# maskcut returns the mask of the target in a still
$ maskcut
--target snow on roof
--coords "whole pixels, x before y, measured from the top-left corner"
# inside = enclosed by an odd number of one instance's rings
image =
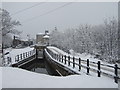
[[[50,36],[46,35],[42,38],[50,38],[48,37]]]
[[[37,33],[37,35],[44,35],[44,33]]]

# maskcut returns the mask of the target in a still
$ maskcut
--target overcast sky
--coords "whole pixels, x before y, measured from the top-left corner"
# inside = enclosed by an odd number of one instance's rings
[[[50,2],[42,3],[26,2],[28,3],[22,2],[6,2],[2,3],[2,7],[8,11],[9,11],[12,16],[13,19],[21,22],[22,26],[17,27],[18,30],[23,31],[23,32],[22,36],[26,37],[27,34],[30,34],[33,38],[38,33],[42,33],[46,30],[52,31],[55,28],[53,27],[57,27],[60,30],[64,30],[68,28],[74,27],[78,27],[81,24],[86,24],[97,25],[103,23],[104,19],[107,18],[118,17],[118,3],[116,2],[90,2],[84,3],[82,2],[70,3],[67,5],[61,8],[57,9],[55,9],[62,6],[67,3],[63,2]],[[33,6],[33,5],[37,5],[29,9],[26,8]],[[25,11],[20,11],[24,9],[26,9]],[[51,12],[50,13],[49,11],[54,10],[56,10]],[[37,17],[33,19],[30,19],[34,17]],[[17,13],[15,13],[19,11],[21,12]],[[47,14],[46,14],[43,13],[47,13]],[[41,15],[43,16],[40,16]]]

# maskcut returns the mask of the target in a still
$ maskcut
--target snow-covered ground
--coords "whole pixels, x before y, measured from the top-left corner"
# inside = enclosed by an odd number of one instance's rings
[[[5,53],[9,52],[9,54],[5,55],[5,65],[7,65],[8,61],[7,62],[7,57],[10,57],[11,59],[11,63],[9,64],[15,64],[17,62],[15,60],[16,56],[24,53],[29,52],[34,50],[34,48],[28,47],[24,48],[18,49],[9,48],[5,50]],[[36,53],[34,52],[31,54],[34,55]],[[26,58],[30,57],[30,55],[26,57]],[[22,56],[23,58],[23,55]]]
[[[2,88],[118,88],[118,85],[109,79],[107,78],[102,78],[90,76],[84,75],[74,75],[63,77],[51,76],[43,74],[40,74],[24,70],[16,68],[8,67],[2,67],[4,68],[0,68],[1,71],[2,69]]]

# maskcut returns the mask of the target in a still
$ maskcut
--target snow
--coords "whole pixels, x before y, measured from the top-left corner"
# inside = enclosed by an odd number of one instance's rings
[[[8,52],[10,53],[6,55],[5,56],[6,63],[4,64],[7,64],[7,57],[11,57],[12,63],[13,64],[17,63],[15,62],[15,58],[16,56],[24,53],[27,52],[34,50],[34,48],[28,47],[24,47],[26,48],[16,49],[9,48],[5,50],[5,53]],[[31,57],[29,56],[25,58]],[[35,53],[34,51],[33,56]]]
[[[47,75],[43,74],[40,74],[24,70],[18,68],[6,67],[2,67],[4,68],[0,68],[3,72],[2,74],[3,76],[2,88],[118,88],[118,85],[109,79],[107,78],[102,78],[90,76],[84,75],[73,75],[64,77],[52,76]]]
[[[47,35],[46,35],[42,38],[47,38],[48,40],[49,36]]]
[[[44,33],[37,33],[37,35],[44,35]]]
[[[73,56],[78,59],[79,57],[83,60],[87,60],[88,59],[93,62],[97,62],[96,63],[101,60],[95,59],[94,59],[92,55],[89,55],[84,53],[82,54],[76,53],[71,50],[72,55],[65,52],[57,48],[52,46],[51,46],[46,47],[52,51],[52,52],[56,54],[60,54],[68,56],[73,57]],[[53,58],[51,59],[58,63],[66,67],[67,68],[71,69],[72,70],[77,73],[83,72],[84,73],[86,73],[86,68],[83,68],[83,66],[80,72],[79,72],[79,68],[76,64],[76,66],[73,70],[72,66],[73,67],[72,65],[68,66],[68,61],[67,62],[67,64],[64,64],[64,62],[62,63],[56,60],[52,57],[51,57],[50,53],[49,55],[48,53],[49,57]],[[104,73],[108,74],[107,78],[109,75],[109,78],[113,79],[113,76],[115,76],[114,72],[114,68],[107,67],[105,66],[101,66],[101,70],[103,73],[102,72],[102,76],[106,74],[103,74]],[[90,70],[90,75],[96,76],[97,74],[97,69],[98,71],[97,64],[90,63],[90,68],[95,70],[95,72],[91,72]],[[82,62],[81,60],[81,64],[86,67],[87,67],[87,63],[86,62]],[[106,64],[111,66],[115,66],[112,64],[113,65],[106,63],[105,63],[101,61],[102,64]],[[79,64],[79,61],[78,60],[74,61]],[[120,72],[120,70],[118,70],[118,75]],[[73,61],[71,57],[70,61]],[[67,57],[66,59],[67,61],[68,59]]]

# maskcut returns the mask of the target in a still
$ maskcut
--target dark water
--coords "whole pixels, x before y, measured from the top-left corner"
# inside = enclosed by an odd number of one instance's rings
[[[54,76],[59,76],[59,75],[54,68],[50,66],[50,65],[46,60],[42,59],[36,59],[32,61],[20,67],[20,68],[28,70],[34,72],[39,73],[46,74]]]
[[[46,70],[45,61],[43,60],[34,60],[22,66],[21,68],[24,69],[38,73],[47,74],[48,74],[48,71]]]

